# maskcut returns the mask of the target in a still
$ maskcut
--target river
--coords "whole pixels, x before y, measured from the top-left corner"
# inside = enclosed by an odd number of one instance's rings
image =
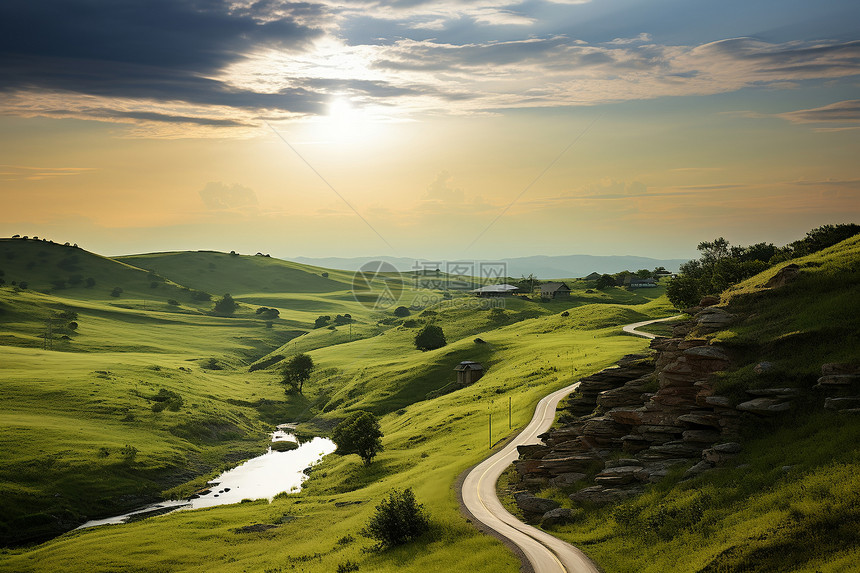
[[[302,443],[290,432],[291,425],[283,424],[272,435],[272,442],[289,441],[299,443],[298,448],[288,451],[273,451],[270,446],[266,453],[251,459],[232,469],[228,470],[209,482],[208,490],[199,494],[188,500],[170,500],[152,504],[118,516],[88,521],[77,529],[121,523],[179,510],[196,509],[241,502],[246,499],[270,499],[282,492],[298,491],[307,476],[303,470],[317,463],[326,455],[334,451],[337,447],[330,439],[317,437]]]

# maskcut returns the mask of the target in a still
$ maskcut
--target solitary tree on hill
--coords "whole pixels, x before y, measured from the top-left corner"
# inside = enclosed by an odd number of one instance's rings
[[[238,305],[233,299],[231,295],[228,293],[215,303],[214,311],[219,314],[226,315],[232,315],[238,307]]]
[[[314,367],[313,359],[307,354],[301,353],[291,358],[287,363],[282,371],[283,377],[282,383],[301,394],[304,382],[308,380]]]
[[[360,456],[367,467],[373,459],[383,448],[381,441],[383,435],[376,417],[372,413],[365,411],[358,411],[353,413],[336,427],[331,437],[337,446],[336,453],[340,455],[356,454]]]
[[[440,326],[433,325],[428,325],[419,331],[414,340],[416,348],[423,351],[431,350],[443,347],[447,344],[444,334]]]

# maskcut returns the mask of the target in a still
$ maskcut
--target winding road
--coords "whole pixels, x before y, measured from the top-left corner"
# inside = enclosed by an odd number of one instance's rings
[[[579,386],[578,382],[554,392],[540,400],[530,423],[501,450],[473,468],[466,476],[461,489],[461,500],[467,512],[476,520],[520,549],[535,573],[599,573],[600,569],[583,553],[575,547],[541,530],[521,522],[504,508],[497,496],[496,485],[500,476],[507,467],[518,458],[517,446],[539,443],[538,435],[549,429],[554,420],[558,402]],[[634,329],[648,324],[676,319],[681,315],[661,319],[645,321],[624,326],[623,331],[647,338],[655,338],[652,334],[639,332]]]

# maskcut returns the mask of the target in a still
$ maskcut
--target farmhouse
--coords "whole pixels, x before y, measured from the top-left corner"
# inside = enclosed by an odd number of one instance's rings
[[[513,285],[507,284],[497,284],[493,285],[489,285],[470,291],[479,297],[495,297],[508,296],[513,294],[519,292],[519,288]]]
[[[551,282],[541,285],[541,298],[553,299],[563,297],[568,297],[570,294],[570,288],[564,283]]]
[[[470,385],[482,377],[484,373],[483,367],[480,363],[472,361],[463,361],[456,366],[454,370],[457,372],[457,383],[462,386]]]

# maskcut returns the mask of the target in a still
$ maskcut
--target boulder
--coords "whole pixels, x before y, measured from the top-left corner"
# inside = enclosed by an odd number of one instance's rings
[[[714,464],[705,460],[702,460],[687,470],[684,475],[684,478],[690,478],[695,477],[713,468]]]
[[[571,522],[573,520],[572,515],[572,510],[568,508],[563,508],[559,507],[545,512],[541,519],[541,526],[546,527],[544,526],[560,525]]]
[[[548,446],[541,444],[529,444],[527,445],[518,445],[517,448],[518,453],[521,457],[525,457],[531,459],[539,459],[551,451]]]
[[[846,397],[826,398],[824,404],[824,408],[830,410],[840,412],[847,410],[852,410],[860,407],[860,396],[852,396],[850,397]]]
[[[700,426],[720,428],[720,417],[713,413],[701,412],[692,412],[678,416],[677,420],[691,426]]]
[[[800,388],[769,388],[765,389],[752,389],[746,390],[746,393],[752,396],[763,397],[770,397],[786,399],[792,399],[800,396],[802,392]]]
[[[720,303],[720,296],[708,295],[703,297],[702,297],[700,301],[698,306],[703,307],[708,307],[716,305]]]
[[[731,408],[731,402],[729,398],[721,396],[707,396],[704,400],[705,404],[712,407],[717,408]]]
[[[733,442],[728,442],[730,443],[719,444],[707,449],[702,452],[702,459],[715,465],[720,465],[733,458],[741,451],[741,447],[739,443]]]
[[[664,460],[656,460],[646,462],[641,469],[636,472],[635,476],[638,481],[648,483],[654,483],[665,477],[672,468],[680,464],[688,463],[690,460],[682,459],[666,459]]]
[[[514,498],[517,505],[524,513],[533,514],[538,514],[542,515],[551,510],[559,507],[559,503],[551,499],[541,498],[535,496],[529,492],[518,492],[514,494]]]
[[[764,284],[764,287],[769,288],[780,288],[792,282],[798,278],[800,271],[799,266],[795,264],[789,264],[782,268],[770,279]]]
[[[741,411],[748,412],[764,416],[771,416],[788,410],[792,407],[790,403],[779,399],[763,397],[758,398],[738,404],[736,408]]]
[[[721,433],[711,430],[687,430],[683,432],[682,439],[687,442],[691,442],[703,444],[711,444],[721,440]]]
[[[572,472],[581,473],[585,473],[594,465],[601,460],[595,455],[575,455],[556,458],[551,458],[547,456],[540,460],[540,468],[547,471],[554,476]]]
[[[824,363],[821,368],[821,374],[824,376],[830,375],[851,374],[860,374],[860,365],[848,363]]]
[[[641,466],[643,463],[635,458],[619,458],[621,459],[609,460],[605,461],[605,469],[627,466]]]
[[[754,366],[753,371],[757,374],[762,374],[773,371],[775,367],[772,362],[766,361],[762,361]]]
[[[860,375],[852,374],[831,374],[820,377],[817,381],[817,387],[848,386],[860,384]]]
[[[552,486],[560,488],[570,487],[583,480],[588,476],[584,473],[570,472],[568,473],[564,473],[550,479],[549,482]]]
[[[636,465],[615,467],[606,469],[598,474],[594,479],[596,484],[604,486],[611,486],[624,485],[635,481],[635,473],[642,468],[640,461]]]
[[[581,503],[585,502],[597,505],[604,505],[608,503],[619,501],[635,496],[643,491],[641,488],[605,488],[599,485],[585,488],[569,496],[572,501]]]

